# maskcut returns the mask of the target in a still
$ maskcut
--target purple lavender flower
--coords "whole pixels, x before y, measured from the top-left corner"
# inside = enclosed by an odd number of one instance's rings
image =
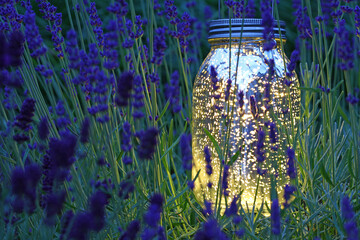
[[[275,47],[276,43],[273,39],[274,36],[273,31],[273,24],[274,20],[272,16],[272,9],[270,5],[271,2],[269,1],[262,1],[261,3],[262,23],[262,24],[264,28],[263,33],[263,37],[265,41],[264,45],[263,47],[264,51],[269,51],[273,49]]]
[[[295,192],[296,188],[295,186],[287,185],[284,188],[284,197],[285,201],[284,206],[286,209],[289,205],[289,201],[294,192]]]
[[[241,113],[243,112],[244,100],[244,92],[241,90],[239,90],[237,98],[238,98],[239,107],[241,111]]]
[[[118,44],[118,39],[116,23],[114,20],[111,20],[108,25],[107,28],[108,32],[104,35],[104,49],[103,54],[106,58],[105,57],[104,67],[110,70],[112,70],[119,67],[118,58],[118,54],[116,48]]]
[[[210,218],[203,224],[202,228],[199,229],[196,233],[194,237],[195,240],[226,240],[228,239],[224,233],[221,230],[215,218]]]
[[[277,142],[277,135],[276,124],[274,122],[270,122],[269,125],[269,134],[270,142],[274,144]]]
[[[256,13],[256,9],[254,0],[248,0],[247,5],[247,7],[245,9],[245,14],[247,18],[254,18]]]
[[[77,140],[75,136],[68,132],[63,132],[60,139],[51,138],[49,144],[49,156],[51,160],[52,171],[56,171],[54,173],[56,179],[63,180],[64,178],[64,174],[73,163],[75,160],[74,156]]]
[[[140,222],[137,220],[133,220],[133,221],[129,223],[126,230],[122,235],[119,240],[129,240],[136,239],[137,234],[140,230]]]
[[[153,47],[153,55],[151,60],[151,64],[152,63],[159,65],[161,64],[164,56],[164,53],[167,47],[166,43],[166,39],[165,35],[168,28],[166,27],[160,27],[155,30],[155,31]]]
[[[286,153],[288,157],[288,166],[287,173],[291,179],[295,179],[296,177],[295,161],[295,153],[293,149],[289,147],[288,146]]]
[[[10,30],[15,31],[19,31],[23,20],[23,15],[19,14],[16,8],[15,7],[16,1],[3,1],[1,8],[0,14],[2,21],[2,23],[0,23],[0,28],[1,32],[10,31]]]
[[[274,199],[272,202],[271,207],[271,221],[272,233],[275,235],[280,235],[281,230],[280,215],[280,209],[278,201],[278,199]]]
[[[28,131],[30,126],[29,126],[32,121],[32,117],[34,116],[35,106],[35,100],[31,98],[26,98],[23,103],[19,114],[17,116],[15,120],[14,126],[16,126],[20,129],[24,131]]]
[[[118,18],[125,17],[128,12],[128,5],[126,1],[124,0],[116,0],[113,4],[108,7],[107,10],[112,13],[117,15]]]
[[[187,52],[187,48],[189,44],[189,43],[186,39],[191,33],[192,35],[191,25],[192,21],[193,21],[190,16],[187,12],[184,12],[178,25],[178,32],[176,33],[176,37],[179,38],[179,42],[181,47],[184,52]]]
[[[191,170],[192,166],[192,159],[191,140],[191,134],[183,134],[181,137],[180,142],[180,146],[182,154],[182,156],[183,168],[186,170]]]
[[[311,38],[312,34],[310,20],[309,16],[307,14],[307,7],[302,8],[300,5],[297,9],[296,14],[295,12],[296,19],[294,23],[296,25],[299,32],[299,36],[302,40],[303,39]]]
[[[122,75],[118,78],[117,83],[117,93],[116,102],[118,106],[122,107],[126,107],[131,96],[131,92],[133,87],[133,81],[134,77],[132,72],[127,71],[127,72],[122,73]]]
[[[31,56],[35,58],[45,54],[46,53],[46,49],[43,43],[42,37],[40,35],[39,30],[36,24],[35,19],[35,14],[31,8],[30,4],[27,8],[24,18],[25,28],[25,37],[29,48],[31,52]]]
[[[170,23],[174,25],[177,25],[180,21],[177,17],[177,8],[174,4],[174,1],[172,0],[165,0],[165,4],[164,2],[166,17],[169,21],[170,19]]]
[[[355,29],[355,33],[359,38],[360,36],[360,8],[358,5],[354,8],[354,12],[355,16],[354,16],[356,31]]]
[[[217,76],[218,74],[214,66],[212,64],[210,67],[210,76],[214,92],[215,91],[220,88],[218,87],[220,86],[217,86],[218,81],[219,81]]]
[[[96,5],[95,2],[91,2],[90,4],[90,8],[88,10],[89,15],[90,19],[90,25],[93,26],[93,32],[94,32],[96,36],[97,42],[100,48],[103,48],[104,44],[104,39],[102,26],[102,22],[97,13]]]
[[[350,200],[348,196],[346,196],[342,198],[342,199],[341,205],[342,215],[345,220],[344,227],[346,231],[348,239],[351,240],[355,240],[359,239],[359,235],[355,217],[355,214],[351,205],[351,204]]]
[[[349,93],[346,98],[346,101],[352,105],[355,105],[360,102],[359,98]]]
[[[142,159],[152,159],[157,143],[157,136],[159,132],[156,128],[150,128],[148,129],[140,135],[140,144],[138,150],[139,157]]]
[[[79,53],[79,51],[77,43],[77,38],[76,31],[72,29],[67,32],[67,40],[66,44],[67,46],[66,50],[68,54],[69,63],[69,67],[73,69],[80,69],[81,65],[81,61]]]
[[[230,205],[230,207],[228,207],[225,211],[226,216],[229,217],[233,216],[237,216],[238,212],[238,208],[239,209],[237,204],[238,198],[239,197],[234,197]]]
[[[225,101],[228,101],[230,94],[231,86],[232,82],[230,78],[229,80],[228,78],[226,87],[225,92]]]
[[[206,165],[206,172],[208,176],[209,174],[209,177],[212,173],[211,159],[211,155],[210,150],[208,146],[205,146],[204,149],[204,153]]]
[[[47,118],[45,117],[43,117],[40,122],[38,126],[38,135],[40,139],[41,140],[45,141],[47,138],[49,134],[49,130]]]
[[[258,117],[258,111],[257,104],[255,98],[254,94],[253,96],[252,94],[249,99],[250,99],[250,110],[252,114],[254,119],[256,120]]]
[[[99,232],[105,225],[105,207],[108,203],[108,201],[109,195],[108,195],[102,191],[98,190],[91,197],[89,202],[90,208],[90,212],[92,216],[92,220],[91,229],[97,232]]]
[[[130,151],[132,147],[131,142],[131,126],[128,122],[124,122],[123,127],[122,139],[121,144],[121,150],[125,152],[129,152]]]
[[[334,29],[334,31],[337,35],[336,48],[337,46],[337,54],[340,60],[341,60],[338,66],[342,70],[349,70],[353,68],[354,66],[354,59],[353,42],[350,37],[350,35],[345,26],[346,23],[344,18],[343,20],[339,20],[338,25],[339,26]]]
[[[179,75],[178,71],[174,71],[172,75],[171,76],[170,84],[166,86],[166,92],[167,98],[170,102],[172,109],[173,112],[176,113],[180,112],[181,108],[180,104],[179,103],[179,96],[180,92],[179,85]]]
[[[228,184],[230,172],[229,173],[230,167],[230,166],[225,164],[224,166],[223,175],[222,184],[223,192],[225,196],[228,196],[229,194]]]
[[[144,115],[144,114],[141,110],[141,109],[144,105],[143,98],[143,91],[141,77],[138,75],[134,77],[133,83],[134,92],[132,96],[133,98],[132,106],[134,107],[133,116],[135,119],[139,119],[143,117]]]
[[[7,55],[5,59],[3,58],[5,57],[1,56],[4,61],[6,64],[6,68],[8,65],[16,67],[20,66],[22,63],[21,57],[23,53],[24,49],[23,47],[24,41],[24,37],[22,33],[17,31],[14,31],[10,33],[9,40],[8,44],[4,43],[3,44],[5,45],[2,45],[3,50],[6,54]],[[1,65],[3,64],[5,63],[1,63]],[[2,36],[0,36],[0,37],[4,37]]]
[[[298,49],[298,44],[296,44],[296,48],[292,53],[290,58],[290,62],[287,64],[286,71],[286,76],[289,78],[293,77],[297,62],[300,61],[300,53]]]
[[[89,141],[90,129],[90,121],[88,117],[85,117],[84,121],[83,121],[80,133],[80,142],[84,144],[88,142]]]
[[[82,240],[87,239],[87,237],[91,229],[93,218],[93,216],[88,212],[81,212],[74,216],[73,223],[68,236],[70,238],[68,239],[73,239]]]
[[[255,155],[259,164],[263,163],[265,160],[265,153],[264,148],[265,144],[265,133],[261,128],[256,132],[258,132],[257,137],[258,139],[256,144]]]
[[[45,220],[46,224],[51,225],[52,225],[56,222],[55,221],[54,217],[60,213],[63,207],[63,205],[65,201],[66,196],[66,192],[64,191],[63,191],[56,193],[52,193],[48,194],[45,198],[45,204],[46,218]]]
[[[147,211],[144,216],[144,220],[147,225],[151,228],[155,228],[158,224],[160,220],[160,215],[162,211],[163,199],[162,195],[158,193],[156,193],[152,195],[150,199],[150,205]]]

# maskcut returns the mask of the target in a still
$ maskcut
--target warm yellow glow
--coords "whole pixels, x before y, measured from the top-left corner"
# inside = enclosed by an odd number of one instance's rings
[[[192,132],[193,140],[193,178],[201,170],[195,184],[194,192],[197,199],[201,202],[205,199],[214,203],[218,188],[221,164],[218,156],[211,141],[203,129],[207,129],[223,149],[227,141],[227,132],[229,132],[228,141],[230,152],[230,159],[240,149],[239,157],[230,168],[229,183],[229,196],[226,200],[229,204],[233,197],[239,195],[242,190],[241,200],[243,207],[251,210],[254,204],[257,209],[263,201],[270,202],[270,175],[276,176],[277,186],[280,202],[283,195],[283,187],[290,181],[286,175],[286,159],[285,154],[287,133],[280,128],[289,131],[291,126],[290,113],[289,109],[291,104],[294,124],[298,121],[300,109],[300,94],[296,77],[292,78],[293,84],[289,87],[284,84],[285,78],[284,61],[280,49],[275,49],[270,52],[264,53],[259,40],[252,42],[248,40],[241,45],[240,52],[237,44],[233,43],[230,51],[229,45],[225,44],[219,45],[215,43],[200,69],[195,82],[193,92]],[[257,171],[258,165],[255,154],[257,139],[257,132],[260,127],[268,133],[268,128],[263,124],[269,121],[277,123],[277,140],[276,144],[271,144],[267,133],[264,147],[266,159],[261,166],[269,172],[264,176],[258,176]],[[275,76],[271,83],[270,111],[266,111],[264,97],[265,85],[267,80],[268,66],[264,61],[272,57],[275,62]],[[211,152],[213,174],[209,177],[206,173],[206,164],[203,151],[205,146],[209,146]],[[210,76],[210,68],[213,64],[218,74],[218,90],[214,92]],[[254,96],[257,102],[258,120],[255,120],[250,110],[250,96]],[[241,89],[244,93],[244,103],[243,110],[240,109],[236,96]],[[229,100],[225,102],[225,92],[228,78],[232,80]],[[258,192],[256,202],[254,198],[258,185]],[[213,183],[210,189],[207,185],[209,181]],[[213,95],[220,95],[220,99],[215,99]],[[222,203],[225,208],[225,198],[222,198]],[[228,120],[230,125],[225,125]],[[272,149],[278,147],[277,151]]]

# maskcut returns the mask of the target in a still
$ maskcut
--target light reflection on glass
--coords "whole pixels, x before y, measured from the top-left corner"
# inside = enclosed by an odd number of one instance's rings
[[[300,93],[296,76],[291,79],[292,83],[289,88],[285,83],[285,72],[283,55],[279,47],[269,52],[263,52],[262,47],[262,42],[256,39],[248,39],[242,42],[241,47],[233,41],[230,49],[228,41],[220,40],[214,41],[210,52],[202,64],[195,81],[193,91],[192,130],[193,163],[192,178],[201,170],[195,182],[194,194],[200,203],[206,199],[214,204],[219,186],[220,169],[222,164],[211,140],[205,133],[204,128],[208,130],[219,144],[221,149],[228,143],[229,149],[227,161],[239,151],[239,158],[230,166],[229,184],[229,195],[226,199],[222,197],[222,208],[225,208],[225,199],[229,205],[231,200],[242,191],[241,200],[243,207],[251,210],[255,202],[255,208],[259,208],[263,201],[270,202],[271,175],[276,177],[277,191],[281,202],[284,185],[290,182],[286,174],[286,159],[285,152],[287,145],[292,118],[294,127],[298,121],[300,110]],[[258,130],[269,131],[267,123],[274,122],[277,126],[277,142],[271,144],[267,133],[264,147],[266,159],[261,168],[267,169],[267,174],[260,176],[257,172],[258,165],[255,154]],[[270,83],[271,95],[269,104],[271,109],[266,111],[266,100],[264,96],[265,85],[267,80],[268,66],[264,61],[272,57],[275,62],[275,75]],[[209,177],[206,173],[206,164],[204,156],[204,146],[209,146],[211,153],[213,174]],[[218,76],[218,89],[214,92],[210,76],[210,66],[215,66]],[[250,111],[250,96],[255,98],[257,105],[257,121]],[[242,110],[236,97],[240,90],[244,92],[244,103]],[[229,77],[231,81],[229,101],[225,101],[225,93]],[[208,182],[212,182],[212,188],[208,187]],[[220,95],[219,99],[214,98],[214,95]]]

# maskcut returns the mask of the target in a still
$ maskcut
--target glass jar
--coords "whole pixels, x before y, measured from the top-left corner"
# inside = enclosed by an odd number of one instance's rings
[[[288,61],[280,46],[280,42],[285,40],[284,22],[280,21],[280,28],[274,23],[273,33],[276,44],[275,48],[269,51],[264,51],[262,19],[231,19],[231,27],[228,19],[221,19],[210,22],[209,42],[212,48],[200,68],[195,81],[193,91],[192,130],[192,141],[193,157],[192,178],[196,177],[194,191],[197,200],[202,204],[206,200],[221,207],[222,212],[234,197],[240,197],[242,206],[251,211],[253,206],[257,209],[265,202],[270,203],[270,190],[272,184],[276,190],[280,202],[283,202],[283,187],[290,182],[287,173],[287,163],[286,150],[292,140],[300,114],[300,93],[298,79],[294,72],[291,77],[286,77],[286,65]]]

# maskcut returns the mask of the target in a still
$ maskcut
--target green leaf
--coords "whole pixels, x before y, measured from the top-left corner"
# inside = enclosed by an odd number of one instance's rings
[[[221,149],[218,143],[208,130],[205,127],[204,130],[205,133],[209,138],[214,145],[214,146],[220,160],[222,158],[222,154]]]
[[[233,164],[238,158],[240,154],[240,149],[235,153],[236,154],[232,156],[230,162],[227,164],[230,166],[234,165]]]
[[[328,183],[333,187],[334,187],[334,184],[332,182],[330,177],[326,171],[326,170],[323,164],[320,165],[320,170],[321,174]]]

